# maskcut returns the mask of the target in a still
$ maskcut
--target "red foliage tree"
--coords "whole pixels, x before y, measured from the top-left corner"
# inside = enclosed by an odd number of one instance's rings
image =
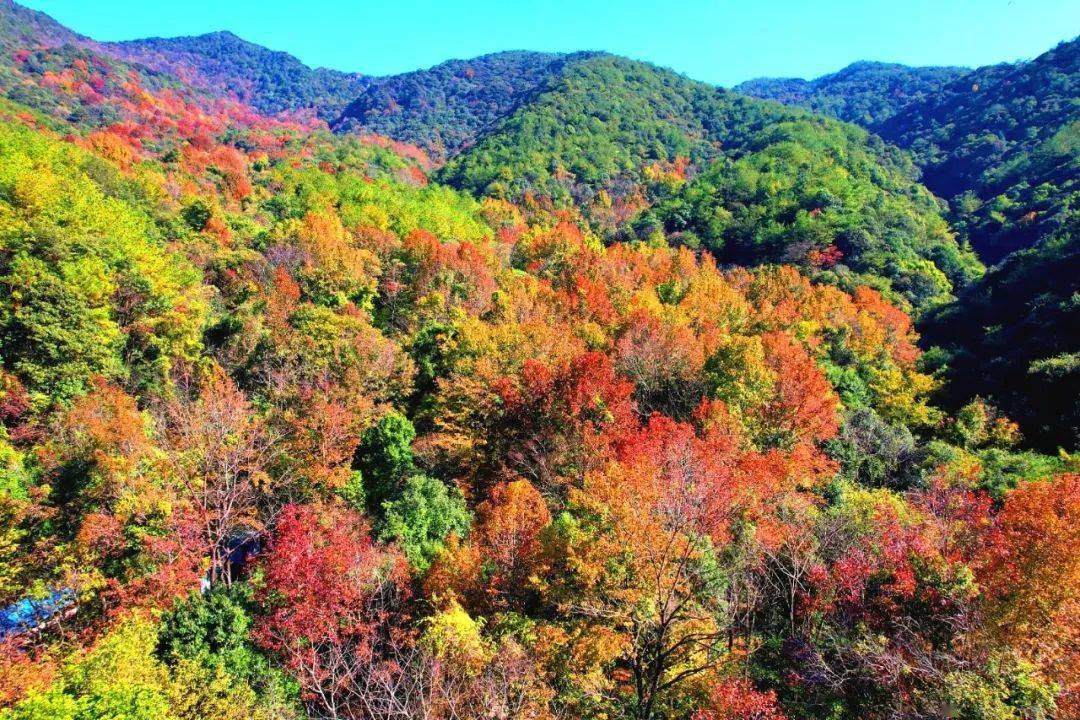
[[[254,634],[261,646],[280,655],[301,686],[305,701],[329,717],[351,717],[370,699],[365,692],[387,668],[381,667],[388,644],[397,648],[400,641],[393,622],[406,591],[406,569],[402,559],[372,544],[366,522],[357,513],[332,507],[289,505],[282,510],[264,558],[265,583],[259,596],[267,611],[258,621]]]
[[[994,641],[1004,643],[1038,666],[1049,677],[1062,685],[1063,694],[1075,708],[1080,690],[1080,627],[1076,620],[1080,611],[1080,489],[1080,474],[1064,474],[1047,481],[1033,481],[1022,484],[1009,495],[990,532],[982,553],[975,563],[977,580],[983,591],[981,600],[986,616],[985,632]]]
[[[824,374],[802,346],[782,332],[772,332],[762,337],[766,355],[766,363],[776,375],[773,398],[764,410],[762,418],[769,429],[770,443],[786,448],[801,442],[820,442],[835,436],[838,429],[837,411],[838,400]]]
[[[542,489],[553,489],[582,478],[585,472],[601,463],[607,455],[611,439],[621,437],[637,425],[632,398],[633,384],[616,375],[610,358],[601,352],[588,352],[563,365],[552,368],[535,361],[526,361],[519,383],[505,378],[496,388],[506,407],[499,430],[501,442],[495,445],[495,457],[511,475],[523,476]]]
[[[760,692],[746,679],[732,679],[722,681],[714,685],[710,692],[708,705],[694,714],[693,720],[785,720],[785,716],[778,705],[774,691]]]

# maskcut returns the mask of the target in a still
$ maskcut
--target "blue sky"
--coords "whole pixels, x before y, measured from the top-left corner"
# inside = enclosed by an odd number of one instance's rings
[[[450,58],[464,58],[509,48],[557,51],[604,50],[670,67],[693,78],[727,86],[758,76],[818,76],[860,59],[922,64],[978,65],[1033,57],[1060,41],[1080,34],[1080,0],[671,0],[667,2],[576,0],[469,0],[460,2],[421,0],[22,0],[23,4],[48,13],[73,29],[101,40],[196,34],[225,28],[256,43],[292,53],[308,64],[379,75],[427,67]]]

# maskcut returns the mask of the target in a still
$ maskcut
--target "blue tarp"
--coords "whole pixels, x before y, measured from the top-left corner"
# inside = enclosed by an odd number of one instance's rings
[[[44,598],[36,599],[26,598],[4,608],[0,612],[0,639],[32,630],[42,625],[74,604],[76,599],[75,591],[69,589],[63,589],[52,592]]]

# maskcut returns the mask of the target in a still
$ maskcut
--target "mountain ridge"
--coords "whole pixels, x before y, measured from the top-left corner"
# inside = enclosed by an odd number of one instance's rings
[[[933,92],[970,69],[951,66],[915,66],[866,60],[859,60],[837,71],[809,79],[759,77],[737,84],[731,89],[752,96],[801,106],[813,111],[865,126],[879,122],[892,116],[904,106]]]
[[[1063,194],[1079,138],[1065,128],[1036,128],[987,182],[1018,194],[986,203],[1004,220],[1013,204],[1044,203],[1070,223],[985,272],[955,223],[980,216],[975,190],[959,214],[922,184],[913,159],[956,155],[941,127],[906,150],[853,123],[697,82],[666,68],[611,55],[498,54],[386,79],[354,102],[355,127],[329,129],[350,85],[227,33],[140,45],[145,63],[0,3],[0,720],[788,720],[1039,720],[1080,717],[1080,455],[1080,218]],[[976,108],[968,126],[1015,115]]]
[[[135,62],[160,71],[169,72],[198,87],[234,97],[268,114],[307,110],[328,121],[334,118],[352,97],[360,93],[369,79],[359,73],[348,73],[322,68],[312,68],[285,51],[272,50],[247,40],[226,29],[194,36],[157,37],[103,44],[104,48],[130,62]]]

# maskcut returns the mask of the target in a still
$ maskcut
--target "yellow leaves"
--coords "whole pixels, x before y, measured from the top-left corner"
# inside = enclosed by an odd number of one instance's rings
[[[12,198],[16,206],[26,214],[31,215],[42,212],[56,201],[61,192],[59,179],[55,175],[48,167],[39,164],[31,171],[21,175],[15,182],[12,192]]]
[[[254,692],[246,682],[239,681],[228,673],[220,663],[207,667],[201,660],[181,659],[172,670],[168,690],[171,711],[178,720],[271,720],[272,716],[267,709],[259,705]]]
[[[543,624],[535,630],[537,655],[546,659],[554,675],[572,680],[577,690],[587,697],[597,699],[612,688],[612,683],[606,669],[628,651],[631,642],[628,635],[600,622],[582,621],[562,626]]]
[[[699,329],[714,327],[731,332],[737,331],[745,326],[752,314],[751,306],[747,297],[721,275],[710,262],[703,262],[701,269],[688,285],[678,305],[679,309],[693,327]]]
[[[99,130],[91,133],[87,138],[87,142],[91,149],[123,169],[128,171],[137,158],[132,146],[123,137],[107,130]]]
[[[208,666],[197,660],[180,660],[174,668],[167,667],[156,658],[157,629],[149,618],[139,615],[123,618],[89,650],[73,654],[67,661],[55,682],[48,689],[31,687],[29,696],[14,707],[14,718],[63,718],[88,717],[151,720],[270,720],[270,714],[258,704],[255,694],[247,684],[228,674],[220,664]]]
[[[0,596],[7,598],[15,596],[21,586],[20,579],[25,570],[20,544],[27,532],[21,526],[28,506],[26,502],[18,500],[0,491]]]
[[[71,660],[63,672],[68,689],[77,697],[82,696],[90,705],[106,711],[116,695],[144,694],[143,701],[165,710],[168,677],[165,668],[155,658],[157,635],[155,627],[149,620],[139,616],[132,616],[120,622],[88,652]]]
[[[753,408],[763,405],[774,385],[775,377],[766,362],[764,347],[759,336],[726,335],[718,338],[718,343],[706,363],[706,371],[710,376],[710,382],[714,388],[714,397],[724,401],[732,412],[745,420],[749,411]]]
[[[903,527],[912,527],[922,521],[921,517],[910,504],[894,492],[884,489],[869,489],[854,485],[844,485],[841,494],[834,507],[829,512],[845,520],[845,530],[860,536],[871,536],[875,529],[875,523],[879,517],[885,516],[898,519]]]
[[[424,630],[421,640],[436,657],[454,663],[459,667],[475,672],[490,660],[494,650],[482,636],[483,619],[473,619],[456,600],[450,600],[447,607],[424,621]]]
[[[928,405],[926,399],[929,393],[935,389],[937,382],[934,378],[910,369],[904,369],[894,366],[888,366],[884,368],[873,368],[870,372],[870,389],[875,398],[875,407],[880,415],[889,422],[918,427],[925,427],[936,423],[941,417],[940,411]]]
[[[491,197],[486,197],[481,200],[481,216],[488,225],[494,228],[513,228],[524,224],[524,219],[520,210],[509,202]]]
[[[348,234],[336,212],[327,210],[320,212],[308,212],[302,219],[285,221],[275,228],[274,235],[280,242],[293,243],[301,252],[302,266],[297,275],[308,294],[318,301],[325,301],[338,293],[350,298],[364,294],[373,295],[380,270],[378,258],[371,251],[358,247],[353,238]]]

